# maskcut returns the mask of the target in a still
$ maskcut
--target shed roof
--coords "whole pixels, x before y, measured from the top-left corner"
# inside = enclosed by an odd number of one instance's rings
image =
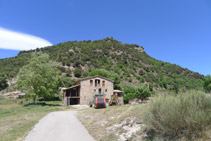
[[[113,90],[113,92],[122,93],[123,93],[123,91],[117,90]]]
[[[71,87],[67,88],[63,88],[62,90],[64,91],[77,87],[81,85],[79,84],[77,85],[75,85]]]

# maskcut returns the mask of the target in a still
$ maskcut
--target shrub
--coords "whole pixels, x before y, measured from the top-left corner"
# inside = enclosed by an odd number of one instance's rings
[[[192,92],[181,94],[183,93],[181,93],[176,96],[164,95],[158,96],[153,99],[152,100],[147,107],[144,116],[144,120],[147,125],[148,129],[157,135],[158,135],[167,139],[165,140],[175,140],[184,137],[188,140],[192,140],[199,137],[203,134],[205,129],[211,126],[211,97],[201,92],[191,91]]]
[[[136,98],[136,89],[132,87],[128,86],[125,86],[122,88],[124,92],[124,97],[123,97],[125,101],[128,101],[132,99]]]
[[[124,96],[124,100],[127,101],[132,100],[130,99],[135,99],[136,98],[136,94],[134,93],[129,93],[125,95]]]
[[[77,67],[74,71],[74,73],[75,77],[80,78],[82,74],[82,70],[78,68]]]
[[[62,72],[65,72],[65,68],[61,66],[56,67]]]
[[[7,88],[8,84],[7,83],[6,77],[5,77],[0,74],[0,91],[6,88]]]
[[[145,74],[143,70],[140,70],[139,72],[139,76],[140,74],[141,76]]]
[[[66,73],[70,75],[71,77],[72,72],[69,68],[67,71],[66,69]]]
[[[211,76],[209,74],[206,78],[205,76],[204,84],[204,88],[206,92],[211,92]]]

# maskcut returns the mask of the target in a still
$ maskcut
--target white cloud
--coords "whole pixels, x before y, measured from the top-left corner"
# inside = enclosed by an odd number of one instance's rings
[[[27,50],[39,48],[47,46],[51,46],[53,44],[48,41],[39,37],[38,37],[31,35],[23,33],[21,33],[5,29],[5,28],[0,27],[0,48],[6,49],[21,50]]]

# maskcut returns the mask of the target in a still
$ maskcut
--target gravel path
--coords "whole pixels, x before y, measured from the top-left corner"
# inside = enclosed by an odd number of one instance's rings
[[[49,114],[40,120],[39,123],[37,123],[33,129],[28,135],[25,139],[25,141],[94,141],[93,137],[91,136],[81,123],[76,117],[75,114],[77,113],[74,111],[62,111],[58,112],[53,112]]]

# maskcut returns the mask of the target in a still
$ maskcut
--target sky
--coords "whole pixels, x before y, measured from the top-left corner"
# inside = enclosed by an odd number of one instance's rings
[[[199,73],[205,75],[211,74],[211,59],[210,55],[211,51],[211,0],[35,0],[0,0],[0,58],[4,58],[16,56],[20,50],[27,50],[57,44],[62,42],[78,40],[99,40],[107,37],[111,37],[124,43],[133,43],[144,47],[147,54],[156,59],[175,64]]]

